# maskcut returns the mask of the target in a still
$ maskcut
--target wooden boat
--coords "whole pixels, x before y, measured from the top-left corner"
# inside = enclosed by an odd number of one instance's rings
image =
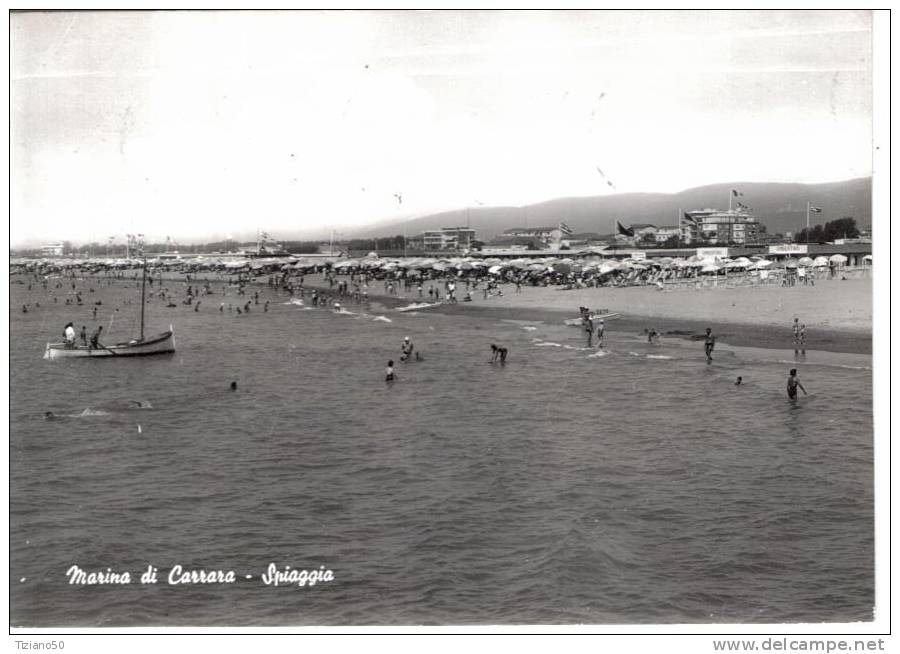
[[[621,314],[617,312],[609,312],[608,313],[590,314],[590,319],[594,321],[596,327],[598,320],[608,320],[617,318],[621,316]],[[579,327],[583,325],[583,318],[573,318],[571,319],[566,319],[564,322],[565,325]]]
[[[112,345],[106,345],[100,344],[96,349],[89,346],[68,346],[64,343],[47,343],[44,359],[52,359],[74,357],[103,357],[144,356],[158,354],[171,353],[175,351],[173,331],[170,325],[169,330],[153,336],[136,339]]]
[[[50,359],[80,357],[114,357],[143,356],[172,353],[175,349],[172,325],[167,331],[148,337],[144,336],[145,293],[146,277],[146,256],[143,263],[143,273],[141,291],[141,310],[140,333],[139,338],[110,345],[100,344],[96,347],[61,343],[47,343],[43,359]]]

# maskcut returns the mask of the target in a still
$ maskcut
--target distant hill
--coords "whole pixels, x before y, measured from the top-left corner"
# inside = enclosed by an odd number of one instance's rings
[[[869,227],[871,223],[871,177],[866,177],[831,183],[813,184],[740,182],[702,186],[672,194],[654,193],[628,193],[602,196],[561,198],[522,207],[479,207],[450,211],[410,219],[406,224],[406,232],[410,235],[446,226],[470,226],[477,230],[479,239],[486,240],[513,227],[554,225],[561,221],[577,232],[613,233],[615,220],[625,223],[649,223],[659,226],[675,226],[680,212],[706,208],[727,209],[731,188],[744,194],[739,198],[767,228],[771,234],[797,230],[805,225],[807,200],[824,210],[822,214],[812,214],[811,219],[821,223],[847,216],[853,216],[860,227]],[[404,230],[404,222],[390,222],[360,230],[355,236],[368,237],[402,234]]]

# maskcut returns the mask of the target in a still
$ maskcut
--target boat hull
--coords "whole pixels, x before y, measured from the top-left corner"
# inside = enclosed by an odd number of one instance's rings
[[[43,359],[117,357],[144,356],[173,353],[175,349],[173,331],[171,330],[146,338],[141,341],[137,340],[94,348],[87,346],[66,347],[63,343],[48,343]]]

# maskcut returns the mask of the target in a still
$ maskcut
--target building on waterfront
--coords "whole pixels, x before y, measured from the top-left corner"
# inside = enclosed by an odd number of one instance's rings
[[[519,238],[532,239],[540,243],[545,247],[555,247],[568,246],[568,240],[573,236],[574,232],[569,226],[561,222],[555,226],[533,227],[516,227],[506,230],[501,238]]]
[[[420,237],[422,242],[422,247],[426,250],[467,250],[471,248],[473,243],[476,239],[476,230],[466,227],[444,227],[438,230],[431,230],[423,232]]]
[[[681,227],[671,226],[658,228],[654,234],[656,243],[661,244],[666,242],[673,237],[680,239],[682,232]]]
[[[741,205],[739,208],[726,210],[712,209],[704,209],[685,212],[680,220],[681,236],[685,244],[705,243],[714,244],[737,244],[756,243],[760,230],[760,224],[747,208]]]
[[[40,247],[42,256],[50,257],[59,256],[63,255],[64,248],[63,244],[47,244]]]

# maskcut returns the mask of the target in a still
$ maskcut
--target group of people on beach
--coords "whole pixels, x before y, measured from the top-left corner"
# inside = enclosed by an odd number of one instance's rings
[[[587,340],[588,347],[604,347],[606,324],[602,316],[605,312],[593,313],[589,307],[579,307],[583,327]],[[66,347],[81,347],[102,348],[103,325],[98,325],[89,338],[86,324],[77,334],[73,321],[64,325],[63,338]],[[358,300],[368,300],[368,293],[358,293],[363,288],[368,288],[367,276],[352,278],[350,284],[343,280],[337,283],[337,297],[354,297]],[[292,285],[289,291],[299,290],[301,294],[311,293],[315,299],[312,304],[321,307],[327,307],[339,311],[341,305],[334,296],[314,289],[305,289],[301,278],[298,290]],[[424,361],[422,354],[414,346],[408,335],[401,345],[400,361],[404,363],[411,361]],[[799,318],[794,318],[792,327],[793,341],[796,350],[805,350],[806,338],[806,325],[800,322]],[[807,391],[799,380],[796,369],[790,369],[787,385],[787,394],[792,399],[796,399],[799,390],[807,395]],[[195,312],[199,307],[199,295],[214,293],[209,283],[194,286],[188,285],[186,297],[193,300]],[[716,340],[711,328],[707,328],[703,338],[705,355],[708,363],[712,363]],[[491,363],[506,364],[508,348],[491,343]],[[259,290],[241,307],[237,307],[240,313],[249,313],[251,304],[260,304]],[[169,289],[163,289],[161,278],[157,280],[159,289],[157,296],[164,300],[172,301]],[[386,381],[396,380],[393,359],[386,366]],[[649,343],[659,339],[660,332],[655,328],[645,330]],[[272,286],[287,288],[285,281],[273,276],[270,281]],[[241,280],[238,295],[246,295],[245,285],[250,280]],[[451,282],[452,286],[445,286],[444,291],[455,296],[455,283]],[[738,377],[734,385],[743,385],[743,377]],[[264,299],[264,312],[268,311],[269,301]],[[330,275],[327,280],[335,285],[334,275]],[[43,289],[48,290],[47,280],[42,280]],[[225,307],[223,302],[218,309],[224,313]],[[56,282],[56,288],[61,287],[61,282]],[[227,284],[223,289],[223,294],[227,292]],[[466,280],[467,294],[470,285]],[[96,305],[92,309],[96,314]],[[417,290],[422,292],[421,285]]]

